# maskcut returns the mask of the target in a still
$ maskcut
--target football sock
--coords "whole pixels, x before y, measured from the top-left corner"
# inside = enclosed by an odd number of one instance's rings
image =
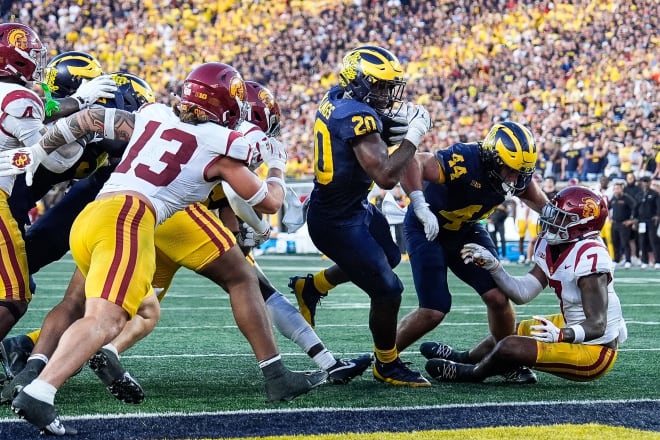
[[[323,270],[313,275],[313,279],[314,285],[318,291],[324,294],[329,293],[327,292],[337,286],[330,283],[327,279],[325,275],[325,270]]]
[[[259,366],[266,380],[276,378],[286,374],[287,369],[285,368],[280,356],[279,354],[267,359],[259,362]]]
[[[43,362],[44,365],[48,363],[49,359],[46,355],[39,353],[32,353],[28,358],[26,362],[26,364],[32,360],[39,361]]]
[[[337,363],[337,361],[334,357],[331,352],[325,349],[319,353],[312,358],[317,365],[323,370],[327,370],[328,369]]]
[[[38,379],[36,379],[24,387],[22,391],[34,398],[47,403],[54,406],[54,400],[57,389],[53,386],[45,381]]]
[[[32,340],[33,344],[37,344],[36,343],[39,337],[41,330],[39,329],[32,332],[26,334],[26,336]]]
[[[382,350],[374,347],[377,360],[383,363],[387,363],[394,362],[398,357],[398,351],[396,347],[389,350]]]
[[[109,343],[101,347],[110,351],[116,355],[119,359],[119,354],[117,348],[111,343]]]
[[[270,317],[275,326],[282,335],[291,340],[308,353],[313,346],[323,343],[295,306],[280,292],[276,290],[266,301],[266,307]]]

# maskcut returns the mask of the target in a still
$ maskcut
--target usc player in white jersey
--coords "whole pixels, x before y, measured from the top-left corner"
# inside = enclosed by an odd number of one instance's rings
[[[508,274],[488,250],[475,244],[466,244],[461,253],[466,264],[477,264],[490,271],[499,286],[511,300],[518,304],[524,304],[537,297],[548,284],[560,300],[560,313],[547,316],[535,316],[518,324],[516,335],[505,338],[497,343],[489,337],[469,352],[458,352],[444,344],[434,344],[439,358],[431,359],[426,364],[427,373],[441,381],[478,382],[507,370],[516,365],[525,365],[572,381],[591,381],[601,377],[611,370],[616,361],[618,345],[627,339],[627,331],[619,299],[614,290],[613,281],[614,266],[607,249],[599,235],[608,214],[607,204],[602,196],[585,187],[571,185],[558,193],[544,206],[539,219],[541,230],[534,254],[535,265],[526,275],[515,277]]]
[[[86,279],[85,289],[86,303],[85,315],[65,331],[54,354],[37,379],[25,387],[12,402],[12,408],[17,414],[38,427],[60,435],[70,432],[61,423],[54,409],[54,398],[58,388],[100,348],[119,334],[129,318],[134,316],[143,299],[151,294],[156,259],[154,228],[176,212],[205,199],[219,179],[226,181],[240,196],[261,213],[277,213],[284,198],[283,164],[280,158],[264,157],[269,167],[269,176],[264,182],[248,169],[253,148],[241,134],[233,130],[245,114],[245,85],[239,73],[230,66],[220,63],[205,63],[191,72],[184,82],[181,99],[172,110],[161,104],[146,105],[135,114],[113,109],[89,109],[59,120],[37,145],[0,154],[0,176],[25,172],[30,175],[49,152],[88,133],[95,132],[107,138],[128,141],[128,146],[119,164],[95,200],[84,209],[74,223],[70,239],[72,256]],[[247,270],[239,267],[232,273],[248,272],[252,277],[235,276],[225,280],[227,289],[242,293],[241,297],[253,299],[245,330],[266,380],[266,390],[270,400],[288,400],[309,390],[326,378],[291,372],[282,363],[258,288],[255,275],[246,263]]]
[[[51,111],[45,109],[43,101],[31,88],[34,82],[41,80],[45,64],[46,48],[37,35],[30,27],[19,23],[0,23],[0,151],[13,149],[37,143],[45,131],[44,120]],[[12,192],[15,176],[2,176],[0,180],[0,250],[2,256],[2,264],[0,280],[0,339],[4,338],[26,311],[32,295],[28,280],[28,267],[24,241],[17,223],[12,215],[7,201]],[[79,93],[62,103],[59,115],[65,115],[89,105],[109,89],[105,77],[101,84],[93,90],[87,89],[84,97]],[[49,167],[57,166],[60,160],[66,160],[64,149],[46,162]],[[117,88],[111,80],[112,87]]]

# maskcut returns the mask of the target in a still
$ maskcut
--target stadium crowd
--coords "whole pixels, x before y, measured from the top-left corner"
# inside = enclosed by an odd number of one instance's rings
[[[352,46],[368,42],[391,48],[403,62],[409,79],[406,93],[428,108],[435,125],[420,148],[432,151],[460,140],[482,139],[493,121],[509,119],[530,125],[540,147],[539,170],[562,181],[574,178],[597,182],[602,174],[620,178],[628,172],[660,178],[660,132],[658,125],[660,82],[658,19],[660,6],[655,0],[644,0],[633,3],[613,0],[580,0],[564,4],[549,1],[517,2],[512,0],[470,1],[325,0],[321,1],[158,1],[98,0],[93,2],[40,0],[15,2],[3,10],[5,21],[12,17],[35,28],[48,45],[51,57],[65,50],[82,50],[97,56],[107,71],[126,70],[140,73],[158,93],[158,101],[167,102],[179,89],[189,67],[208,61],[223,61],[237,67],[244,77],[267,84],[276,94],[286,121],[282,139],[289,144],[288,178],[311,177],[313,114],[324,90],[337,81],[336,73],[343,53]]]

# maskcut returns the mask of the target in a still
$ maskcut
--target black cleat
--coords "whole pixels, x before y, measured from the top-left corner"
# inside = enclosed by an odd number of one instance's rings
[[[424,387],[430,387],[431,383],[421,374],[412,370],[407,366],[411,363],[403,363],[398,356],[395,361],[388,363],[382,363],[376,358],[374,361],[373,373],[375,380],[397,386]]]
[[[320,302],[321,298],[327,296],[327,292],[321,292],[315,287],[312,274],[308,274],[305,276],[296,276],[290,277],[288,286],[295,295],[296,297],[300,312],[304,318],[310,325],[313,329],[315,326],[315,315],[317,304]]]
[[[463,364],[444,359],[431,359],[426,362],[425,368],[428,374],[436,380],[444,382],[471,382],[476,383],[482,381],[474,376],[473,372],[474,366],[469,364]]]
[[[141,403],[145,397],[144,391],[140,385],[125,369],[121,364],[117,356],[112,351],[102,348],[89,359],[89,366],[99,378],[106,388],[114,397],[123,402],[137,404]]]
[[[335,384],[346,384],[356,377],[363,374],[366,369],[372,364],[372,354],[365,354],[356,358],[348,360],[338,359],[335,365],[326,370],[328,374],[328,382]]]
[[[514,369],[513,369],[506,373],[502,374],[504,378],[506,383],[517,384],[521,385],[530,384],[535,384],[539,381],[536,375],[528,366],[520,366]]]
[[[288,402],[299,396],[308,392],[326,382],[328,375],[325,371],[307,372],[296,372],[285,369],[285,373],[275,378],[267,379],[265,385],[267,397],[269,402]]]
[[[447,359],[456,362],[465,363],[469,360],[468,351],[459,352],[448,345],[440,342],[425,342],[420,345],[420,353],[427,359]]]
[[[64,426],[55,411],[54,406],[50,404],[37,399],[24,392],[20,392],[12,402],[11,408],[14,413],[40,429],[42,434],[59,436],[68,435],[77,435],[77,430]]]
[[[0,371],[0,384],[10,382],[25,366],[28,358],[34,348],[34,344],[28,336],[24,335],[20,335],[3,339],[0,343],[0,362],[3,368]]]
[[[23,369],[7,384],[3,387],[0,393],[0,404],[11,404],[11,402],[22,390],[26,386],[39,376],[40,372],[45,368],[46,363],[39,359],[30,359],[27,363],[24,369]]]

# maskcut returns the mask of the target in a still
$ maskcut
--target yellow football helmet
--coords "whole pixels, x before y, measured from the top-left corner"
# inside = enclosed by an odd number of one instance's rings
[[[486,165],[490,167],[489,176],[497,189],[507,194],[523,190],[529,185],[536,166],[537,156],[537,149],[534,138],[529,130],[520,124],[510,121],[504,121],[493,126],[481,144],[482,156]],[[518,180],[513,186],[505,181],[502,174],[504,167],[518,173]]]
[[[402,102],[402,97],[406,82],[403,78],[403,69],[397,57],[387,50],[377,46],[361,46],[350,51],[343,59],[339,75],[340,84],[346,91],[348,96],[359,101],[364,102],[383,114],[390,115],[395,104]]]

